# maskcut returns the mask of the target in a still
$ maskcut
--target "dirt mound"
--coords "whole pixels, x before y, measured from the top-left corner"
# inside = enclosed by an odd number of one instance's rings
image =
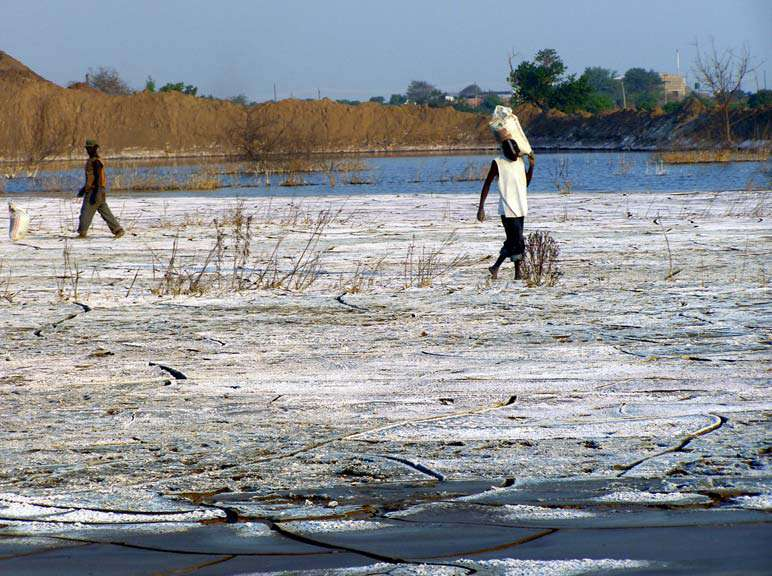
[[[46,82],[46,80],[12,57],[0,49],[0,80],[6,80],[17,81],[28,80]]]
[[[494,143],[487,125],[487,119],[478,115],[459,112],[449,108],[438,109],[411,105],[393,107],[374,103],[366,103],[354,106],[345,105],[326,99],[319,101],[305,101],[289,99],[274,103],[265,103],[254,108],[251,113],[252,123],[265,127],[270,139],[279,139],[278,148],[285,151],[321,150],[338,151],[449,148],[460,148]]]
[[[101,93],[100,91],[84,82],[77,82],[70,84],[66,87],[71,90],[76,90],[88,92],[93,93]]]
[[[492,143],[485,117],[448,109],[433,109],[415,106],[390,107],[372,103],[352,107],[328,100],[316,101],[287,100],[259,105],[250,109],[225,101],[193,97],[177,93],[136,93],[129,96],[110,96],[88,88],[65,89],[45,80],[5,53],[0,53],[0,159],[36,160],[41,158],[82,156],[82,142],[89,137],[100,141],[105,155],[144,156],[207,155],[240,153],[247,128],[260,124],[261,138],[272,143],[271,152],[316,151],[351,151],[463,147]]]

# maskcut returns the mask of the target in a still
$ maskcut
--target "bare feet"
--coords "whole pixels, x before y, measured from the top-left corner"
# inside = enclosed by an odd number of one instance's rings
[[[122,238],[120,237],[124,236],[125,232],[123,229],[120,229],[114,234],[114,238],[117,239]]]
[[[494,266],[492,266],[488,268],[488,269],[490,273],[492,281],[493,280],[497,279],[498,271],[498,267]]]

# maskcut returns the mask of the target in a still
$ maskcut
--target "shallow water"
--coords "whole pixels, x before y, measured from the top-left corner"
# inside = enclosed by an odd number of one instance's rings
[[[575,192],[644,192],[669,191],[674,192],[760,189],[770,187],[770,162],[754,162],[666,165],[657,162],[652,154],[645,152],[559,152],[538,154],[536,173],[529,189],[538,192],[570,191]],[[367,170],[335,175],[335,185],[331,186],[329,174],[320,172],[299,174],[306,185],[289,187],[280,185],[287,175],[273,175],[268,186],[263,176],[239,174],[223,174],[219,176],[223,188],[193,193],[209,196],[308,196],[325,195],[426,193],[437,194],[457,194],[477,192],[493,154],[396,156],[362,157]],[[108,177],[113,180],[119,177],[183,180],[203,170],[231,172],[235,164],[172,162],[165,164],[116,162],[109,166]],[[5,181],[5,190],[9,193],[42,193],[55,187],[76,190],[82,185],[82,169],[77,165],[62,171],[41,173],[38,178],[16,178]],[[162,192],[168,195],[191,195],[190,191]],[[159,194],[155,192],[123,192],[122,194]],[[352,178],[365,183],[351,184]],[[51,186],[52,179],[58,186]]]

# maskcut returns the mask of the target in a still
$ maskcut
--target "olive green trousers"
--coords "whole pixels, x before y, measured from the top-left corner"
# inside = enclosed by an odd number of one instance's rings
[[[81,209],[78,230],[78,235],[86,237],[94,216],[97,211],[107,224],[111,232],[115,235],[123,231],[121,225],[111,211],[106,201],[106,196],[104,192],[100,192],[92,196],[92,192],[85,192]],[[92,199],[96,201],[91,202]]]

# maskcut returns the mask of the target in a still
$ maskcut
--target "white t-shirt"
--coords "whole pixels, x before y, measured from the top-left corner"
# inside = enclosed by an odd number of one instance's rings
[[[498,169],[498,185],[500,194],[499,207],[499,214],[508,217],[523,217],[527,215],[527,181],[525,167],[522,157],[514,161],[501,157],[495,159]]]

